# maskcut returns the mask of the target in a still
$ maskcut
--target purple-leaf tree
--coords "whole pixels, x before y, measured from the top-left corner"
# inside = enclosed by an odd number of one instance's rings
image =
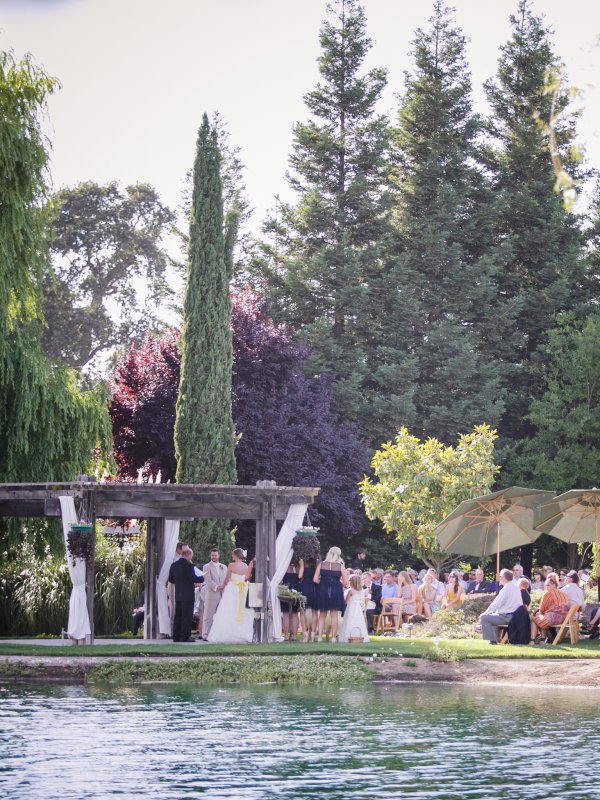
[[[357,485],[368,467],[369,452],[353,425],[342,422],[332,411],[331,387],[325,378],[306,376],[304,366],[310,352],[308,346],[295,340],[293,331],[287,326],[274,324],[262,297],[247,289],[235,294],[232,299],[232,316],[234,359],[232,388],[233,416],[239,440],[236,451],[239,484],[253,484],[258,480],[274,480],[281,486],[319,486],[322,490],[311,513],[311,520],[321,528],[327,539],[343,545],[364,521]],[[113,399],[111,407],[115,453],[120,475],[134,477],[140,467],[154,474],[160,469],[163,481],[175,478],[173,430],[180,361],[177,330],[160,337],[148,337],[140,347],[133,346],[115,368],[112,384]]]

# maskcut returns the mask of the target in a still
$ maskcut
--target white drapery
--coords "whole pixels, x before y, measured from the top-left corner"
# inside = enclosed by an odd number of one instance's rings
[[[292,504],[289,509],[286,518],[276,539],[275,571],[269,586],[269,593],[272,610],[272,634],[275,641],[282,641],[281,610],[280,603],[277,593],[278,587],[288,568],[293,554],[292,543],[297,531],[302,525],[307,509],[307,504]]]
[[[180,524],[180,520],[174,520],[166,519],[164,527],[164,538],[162,560],[158,576],[156,580],[156,591],[158,615],[158,627],[159,633],[168,636],[172,636],[171,621],[168,605],[168,589],[167,587],[169,571],[174,559],[176,547],[179,536]]]
[[[68,549],[68,534],[70,530],[70,525],[78,523],[73,496],[59,496],[67,562],[72,585],[72,589],[69,602],[69,612],[67,630],[68,636],[75,640],[82,640],[91,635],[90,621],[87,606],[86,585],[86,562],[82,559],[73,559]]]

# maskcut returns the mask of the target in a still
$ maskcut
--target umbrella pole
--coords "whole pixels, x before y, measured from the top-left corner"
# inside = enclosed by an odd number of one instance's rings
[[[497,549],[496,572],[496,576],[497,594],[500,588],[499,582],[500,568],[500,521],[498,518],[497,523]]]

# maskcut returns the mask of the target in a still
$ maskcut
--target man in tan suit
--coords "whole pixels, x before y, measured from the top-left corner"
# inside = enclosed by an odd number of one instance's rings
[[[226,566],[220,563],[219,559],[220,555],[218,549],[212,549],[210,553],[210,561],[203,566],[204,582],[206,588],[204,594],[204,609],[202,631],[202,638],[207,639],[212,624],[213,618],[221,598],[223,581],[225,580],[227,570]]]

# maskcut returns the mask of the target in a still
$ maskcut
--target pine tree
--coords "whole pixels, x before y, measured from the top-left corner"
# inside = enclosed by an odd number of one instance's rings
[[[304,98],[311,118],[295,126],[288,182],[299,198],[296,204],[279,204],[276,217],[266,227],[272,238],[261,272],[266,276],[276,316],[302,329],[309,335],[314,350],[309,366],[313,373],[333,374],[336,405],[345,418],[360,420],[372,435],[382,427],[375,419],[386,406],[402,405],[404,393],[401,376],[377,374],[378,366],[386,367],[384,358],[377,360],[381,272],[383,267],[383,243],[388,227],[389,196],[386,189],[389,124],[385,116],[377,114],[375,108],[387,80],[384,69],[361,70],[372,41],[366,36],[366,15],[356,0],[337,0],[328,7],[328,15],[319,34],[322,52],[318,62],[321,80]],[[380,384],[385,376],[386,402],[379,402]],[[396,390],[389,387],[392,376],[395,380]],[[394,390],[402,396],[394,401]]]
[[[235,435],[231,407],[232,352],[231,307],[223,228],[223,207],[219,149],[215,130],[209,128],[208,115],[204,114],[198,137],[193,179],[193,193],[190,226],[188,278],[184,300],[181,373],[174,434],[177,463],[177,481],[181,483],[228,484],[236,482],[235,453]],[[227,553],[234,542],[225,522],[215,520],[192,523],[185,533],[192,546],[204,554],[214,545]]]
[[[586,298],[583,237],[577,218],[564,208],[561,199],[553,190],[556,178],[552,166],[546,130],[550,123],[552,96],[547,90],[548,75],[560,66],[554,53],[542,18],[533,14],[530,0],[520,0],[517,14],[511,17],[512,37],[501,50],[497,78],[486,83],[486,91],[493,113],[488,125],[493,140],[487,156],[496,200],[494,235],[501,245],[504,260],[498,277],[499,291],[517,310],[510,350],[506,355],[510,365],[506,411],[499,430],[506,457],[534,430],[527,418],[531,398],[540,398],[543,387],[540,373],[532,365],[536,351],[547,341],[547,331],[554,327],[557,314],[573,309]],[[560,155],[565,166],[577,173],[568,151],[575,134],[573,117],[563,113],[554,128]],[[567,100],[559,97],[559,107],[565,112]]]
[[[398,185],[395,272],[397,286],[411,302],[405,302],[405,309],[410,310],[412,327],[405,342],[415,355],[414,396],[418,433],[450,442],[473,425],[486,422],[495,427],[504,408],[500,367],[486,354],[487,343],[503,338],[508,309],[503,307],[496,290],[496,262],[490,246],[490,192],[480,166],[479,144],[481,123],[472,110],[470,74],[465,60],[465,36],[453,24],[450,10],[437,0],[428,30],[417,30],[413,44],[413,68],[406,76],[406,88],[401,104],[395,139],[398,157],[397,176]]]

